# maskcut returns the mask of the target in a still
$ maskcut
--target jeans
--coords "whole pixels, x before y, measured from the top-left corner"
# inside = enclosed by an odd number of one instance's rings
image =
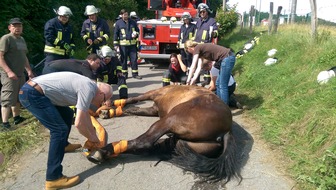
[[[63,176],[62,171],[63,169],[61,164],[63,160],[64,156],[64,150],[68,143],[68,138],[71,128],[73,116],[73,112],[71,108],[68,107],[54,106],[51,102],[47,97],[40,93],[28,84],[24,84],[21,88],[19,95],[19,99],[22,105],[36,117],[44,126],[50,130],[50,141],[49,148],[47,165],[46,180],[54,180],[58,179]]]
[[[229,56],[223,59],[221,63],[220,72],[218,77],[216,81],[216,93],[228,106],[229,102],[229,94],[228,85],[231,73],[232,73],[232,70],[235,64],[235,61],[236,59],[234,55],[230,56]]]

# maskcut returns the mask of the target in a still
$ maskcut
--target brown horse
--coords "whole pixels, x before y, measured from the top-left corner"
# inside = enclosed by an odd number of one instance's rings
[[[195,86],[183,86],[171,85],[155,90],[150,91],[137,97],[127,99],[125,104],[132,104],[141,101],[152,100],[155,104],[151,107],[145,108],[133,107],[125,108],[124,113],[145,116],[158,116],[161,118],[153,124],[146,132],[135,139],[126,141],[126,140],[112,143],[97,151],[93,151],[87,158],[94,163],[100,163],[104,160],[122,153],[126,153],[139,154],[145,152],[168,152],[172,153],[169,161],[178,166],[186,170],[191,171],[202,176],[205,180],[216,181],[224,179],[227,183],[233,177],[241,178],[237,165],[237,160],[235,155],[236,149],[236,144],[231,132],[232,120],[232,116],[231,111],[227,105],[214,94],[210,91],[204,88]],[[167,133],[171,138],[160,138]]]

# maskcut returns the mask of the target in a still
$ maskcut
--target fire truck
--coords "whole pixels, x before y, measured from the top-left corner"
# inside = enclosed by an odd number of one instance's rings
[[[171,53],[179,53],[179,49],[177,49],[177,45],[180,28],[183,23],[180,18],[184,12],[189,12],[194,19],[198,17],[197,7],[199,3],[206,3],[206,0],[148,0],[148,10],[154,10],[156,14],[156,18],[154,19],[142,20],[137,22],[140,30],[139,35],[140,46],[139,51],[139,57],[147,62],[152,62],[159,59],[162,60],[169,59]]]

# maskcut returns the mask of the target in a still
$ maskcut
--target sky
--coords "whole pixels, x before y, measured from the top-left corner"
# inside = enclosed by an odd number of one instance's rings
[[[273,12],[275,15],[278,7],[278,6],[282,6],[282,10],[281,14],[286,14],[290,13],[291,5],[292,0],[229,0],[228,4],[233,5],[238,3],[237,9],[239,13],[248,12],[253,4],[257,10],[261,10],[261,12],[269,12],[270,6],[270,2],[273,2]],[[317,14],[318,18],[324,19],[329,21],[336,22],[336,1],[334,0],[316,0],[317,6]],[[310,4],[310,0],[297,0],[296,14],[299,15],[306,15],[306,14],[311,12]]]

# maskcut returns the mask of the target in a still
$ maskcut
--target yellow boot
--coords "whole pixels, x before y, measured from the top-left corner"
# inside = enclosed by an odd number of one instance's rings
[[[71,176],[73,177],[62,176],[62,177],[56,180],[50,181],[46,181],[45,189],[48,190],[56,190],[60,189],[69,188],[76,185],[80,182],[80,180],[79,176]]]

